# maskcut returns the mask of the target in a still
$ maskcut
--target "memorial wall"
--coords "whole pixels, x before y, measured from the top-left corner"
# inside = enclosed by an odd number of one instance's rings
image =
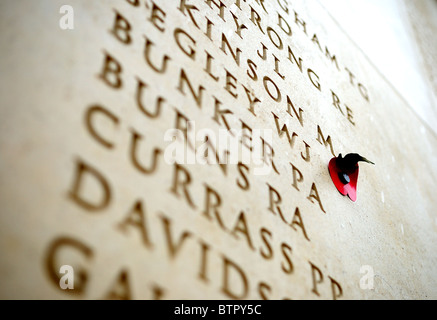
[[[437,291],[437,198],[434,193],[437,179],[437,135],[375,67],[318,1],[266,0],[131,0],[91,1],[25,0],[0,3],[0,70],[0,193],[1,299],[287,299],[436,299]],[[375,164],[360,162],[355,202],[338,192],[327,167],[333,157],[357,152]]]

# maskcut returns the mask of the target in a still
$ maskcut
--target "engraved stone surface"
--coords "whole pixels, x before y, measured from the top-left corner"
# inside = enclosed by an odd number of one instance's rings
[[[434,193],[437,179],[437,136],[393,88],[317,1],[250,0],[195,0],[157,1],[146,0],[71,1],[70,6],[58,0],[0,2],[0,71],[0,197],[1,299],[16,299],[404,299],[437,298],[437,198]],[[327,164],[335,155],[357,152],[376,164],[360,164],[356,203],[339,193],[330,178]]]

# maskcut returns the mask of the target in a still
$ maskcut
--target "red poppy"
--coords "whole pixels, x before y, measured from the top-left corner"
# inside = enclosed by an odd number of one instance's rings
[[[343,182],[338,175],[343,173],[339,169],[336,164],[336,156],[330,160],[329,165],[329,172],[332,180],[337,189],[342,195],[347,195],[354,203],[357,199],[357,184],[359,169],[358,163],[356,164],[356,168],[352,173],[348,174],[350,182]]]

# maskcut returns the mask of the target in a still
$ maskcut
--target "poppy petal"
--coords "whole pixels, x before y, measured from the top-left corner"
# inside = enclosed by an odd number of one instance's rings
[[[333,182],[337,189],[342,195],[347,195],[354,203],[357,199],[357,184],[359,169],[358,164],[356,169],[353,173],[349,174],[350,182],[346,184],[341,181],[338,175],[340,171],[336,164],[336,156],[330,160],[328,168],[330,175]]]

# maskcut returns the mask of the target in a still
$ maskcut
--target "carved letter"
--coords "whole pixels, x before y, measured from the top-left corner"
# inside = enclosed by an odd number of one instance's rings
[[[65,264],[57,260],[58,255],[63,249],[67,249],[78,251],[88,260],[93,257],[93,252],[91,248],[79,241],[72,238],[66,237],[59,237],[54,240],[50,245],[47,251],[45,262],[47,272],[54,285],[59,289],[59,283],[60,279],[58,274],[59,266]],[[65,292],[81,294],[85,292],[86,285],[88,278],[88,273],[81,268],[79,270],[76,266],[74,290],[69,290]]]
[[[111,198],[111,192],[110,187],[106,179],[97,170],[86,164],[77,158],[76,163],[76,169],[74,181],[73,186],[68,195],[74,201],[79,205],[85,209],[89,211],[100,211],[104,209],[109,205]],[[95,184],[100,185],[101,195],[100,199],[93,201],[88,198],[84,198],[84,193],[80,194],[81,188],[85,183],[84,182],[86,175],[90,179],[94,180]],[[90,192],[94,195],[95,192]],[[88,188],[87,191],[91,191]]]
[[[151,247],[151,243],[149,237],[147,227],[145,215],[145,211],[143,209],[143,205],[141,199],[135,203],[135,204],[131,211],[130,211],[125,219],[118,226],[123,232],[127,232],[128,227],[135,227],[140,231],[143,242],[146,247]]]
[[[223,277],[223,285],[222,289],[223,293],[231,298],[236,300],[243,299],[247,296],[249,288],[248,281],[246,276],[239,266],[238,267],[235,263],[223,256],[223,266],[224,270]],[[240,279],[240,291],[238,292],[231,290],[230,284],[236,285],[236,277]],[[232,275],[231,270],[234,270],[232,279],[230,279]],[[235,287],[232,288],[235,290]]]

